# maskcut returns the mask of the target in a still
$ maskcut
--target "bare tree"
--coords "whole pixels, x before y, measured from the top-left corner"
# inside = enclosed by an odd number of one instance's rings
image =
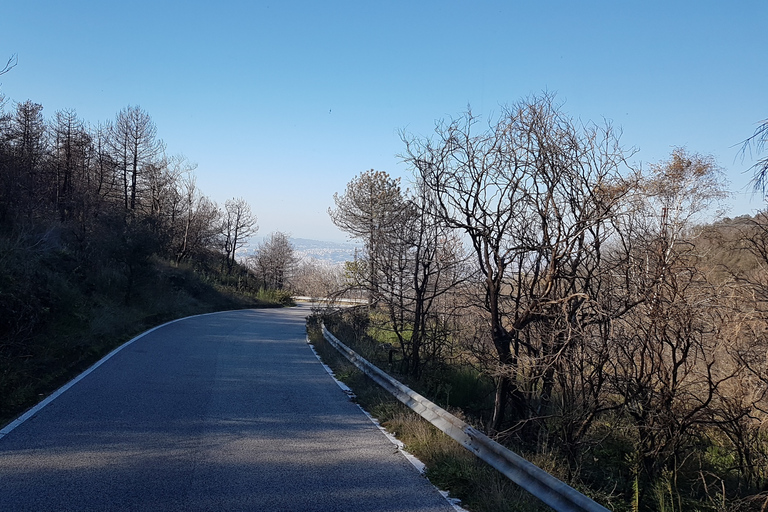
[[[361,275],[367,282],[369,293],[369,301],[373,302],[377,299],[378,287],[377,281],[380,252],[386,243],[386,234],[397,226],[403,209],[403,199],[398,180],[390,177],[386,172],[370,170],[362,173],[349,182],[344,195],[334,194],[336,209],[329,209],[328,213],[335,224],[354,238],[363,241],[368,270],[366,275]]]
[[[563,318],[563,334],[575,331],[568,326],[583,320],[582,312],[591,299],[588,278],[583,275],[596,261],[614,210],[627,190],[620,173],[625,156],[611,127],[579,126],[560,112],[549,95],[518,103],[505,111],[497,123],[475,136],[476,118],[469,112],[463,118],[436,126],[436,140],[406,140],[406,160],[416,168],[435,201],[440,221],[467,234],[482,281],[484,309],[490,325],[490,336],[497,355],[497,387],[492,429],[498,430],[504,421],[508,396],[513,398],[514,415],[518,420],[527,416],[533,391],[545,397],[550,393],[558,361],[567,356],[575,338],[560,335],[536,345],[526,332],[532,325]]]
[[[126,211],[132,211],[136,210],[140,174],[142,174],[146,166],[153,164],[155,160],[161,156],[165,148],[163,142],[157,138],[157,129],[149,114],[138,106],[128,106],[119,112],[114,123],[111,143],[114,150],[116,160],[119,164],[122,174],[124,206]]]
[[[222,218],[221,232],[222,238],[222,246],[225,256],[224,262],[229,273],[231,273],[236,261],[236,252],[246,244],[250,236],[254,235],[258,230],[257,219],[247,202],[242,198],[234,198],[226,201]]]
[[[178,217],[175,221],[178,227],[174,231],[173,250],[174,258],[177,264],[189,258],[194,254],[200,254],[207,249],[213,249],[216,245],[216,239],[220,232],[221,213],[217,205],[199,192],[194,175],[189,174],[182,181],[179,193],[181,198]]]
[[[440,348],[439,340],[447,339],[447,324],[444,317],[449,313],[446,308],[439,310],[439,299],[456,287],[466,278],[464,265],[465,261],[460,241],[454,232],[437,218],[434,211],[435,203],[429,199],[429,190],[422,186],[417,186],[415,192],[405,197],[396,223],[385,234],[385,243],[380,244],[377,279],[379,304],[387,313],[387,329],[391,329],[398,341],[402,355],[401,371],[419,378],[425,360],[436,356]],[[424,346],[431,341],[433,348],[428,355],[424,352]]]
[[[725,338],[731,341],[726,354],[741,371],[723,392],[719,409],[713,412],[714,422],[728,438],[738,458],[738,466],[748,489],[764,489],[768,481],[768,446],[764,441],[765,427],[768,423],[768,337],[765,329],[768,324],[768,240],[768,212],[763,211],[751,218],[739,219],[741,225],[737,229],[737,234],[732,240],[716,241],[728,251],[720,258],[728,263],[730,308],[726,311],[732,312],[730,329]]]
[[[11,56],[3,67],[4,68],[0,68],[0,75],[2,75],[8,72],[14,67],[18,64],[18,56],[15,54]]]
[[[402,357],[401,370],[415,376],[420,376],[424,354],[421,346],[429,340],[436,340],[443,326],[434,308],[436,301],[459,281],[461,257],[456,239],[450,229],[434,215],[434,202],[428,198],[430,191],[419,184],[414,193],[401,192],[398,179],[393,179],[385,172],[371,170],[361,174],[350,182],[343,196],[335,195],[336,209],[328,211],[335,224],[365,244],[364,261],[348,262],[347,271],[354,284],[367,290],[370,304],[375,303],[385,315],[378,315],[378,327],[395,335]]]
[[[338,265],[325,261],[314,259],[302,260],[298,262],[292,283],[293,287],[298,294],[318,298],[332,298],[344,290],[344,281],[342,268]]]
[[[667,471],[674,482],[684,452],[695,442],[700,426],[713,424],[717,409],[723,402],[723,390],[740,372],[727,351],[725,332],[733,319],[728,310],[728,292],[715,279],[713,270],[706,265],[705,255],[698,252],[694,242],[699,234],[698,221],[725,197],[721,171],[712,158],[689,153],[679,148],[674,150],[670,159],[653,166],[627,204],[628,211],[619,233],[621,243],[614,248],[621,262],[608,279],[612,296],[625,294],[624,302],[634,302],[634,306],[611,322],[610,356],[605,362],[613,400],[619,398],[621,408],[633,425],[636,444],[637,497],[648,494],[650,486]]]
[[[110,122],[105,123],[98,123],[91,131],[92,148],[91,171],[88,179],[89,188],[92,192],[91,199],[94,203],[100,205],[107,202],[116,203],[122,200],[122,195],[118,189],[120,184],[118,164],[114,157],[111,146],[111,137],[114,130]]]
[[[56,112],[52,126],[53,144],[52,151],[55,180],[55,203],[61,220],[65,221],[74,215],[75,207],[75,202],[82,202],[82,195],[89,192],[84,189],[89,175],[89,164],[92,142],[83,122],[77,116],[75,110],[62,110]],[[76,200],[75,195],[80,195]]]
[[[4,181],[3,188],[4,203],[0,216],[11,215],[18,217],[24,215],[33,216],[47,209],[52,195],[52,188],[47,178],[44,164],[48,149],[48,131],[42,112],[43,106],[28,100],[16,105],[16,111],[9,121],[8,141],[10,153],[6,171],[2,177]]]
[[[185,198],[187,191],[188,179],[196,168],[196,164],[191,163],[182,155],[160,158],[144,166],[144,193],[145,199],[141,206],[142,214],[150,224],[154,233],[158,237],[167,253],[177,255],[177,251],[173,247],[178,236],[178,231],[182,230],[182,219],[186,205]]]
[[[758,154],[762,152],[768,142],[768,120],[764,120],[758,126],[753,134],[741,143],[741,151],[742,159],[749,152],[751,156],[753,146]],[[768,156],[756,160],[751,169],[753,172],[752,182],[754,191],[765,194],[768,177]]]
[[[647,494],[649,486],[666,471],[676,474],[685,452],[696,440],[699,428],[712,423],[712,414],[725,386],[738,372],[738,367],[727,363],[723,348],[725,340],[724,331],[728,321],[717,289],[708,282],[708,277],[693,264],[679,261],[669,267],[663,282],[656,287],[653,299],[641,305],[613,326],[612,354],[608,361],[611,370],[608,375],[616,396],[622,397],[622,408],[634,427],[637,470],[646,486],[640,494]]]
[[[267,288],[281,290],[285,288],[291,277],[297,263],[297,259],[294,253],[294,248],[287,234],[278,231],[273,233],[259,244],[255,256],[251,258],[251,264]]]

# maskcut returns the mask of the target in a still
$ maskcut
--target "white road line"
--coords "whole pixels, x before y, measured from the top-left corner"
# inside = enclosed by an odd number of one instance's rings
[[[116,354],[134,342],[151,333],[156,330],[179,321],[194,317],[210,315],[215,313],[205,313],[207,314],[195,315],[170,321],[142,333],[121,345],[105,356],[85,371],[57,390],[35,406],[0,430],[0,439],[32,417],[58,397],[95,370]]]
[[[421,475],[425,474],[426,468],[425,464],[412,454],[407,451],[403,443],[381,425],[379,421],[360,405],[356,403],[358,407],[368,418],[386,437],[398,450],[416,469]],[[309,346],[326,371],[338,385],[351,399],[355,398],[353,391],[344,383],[337,379],[332,369],[322,361],[312,342],[307,334],[306,341]],[[453,507],[456,512],[468,512],[466,509],[462,508],[460,499],[450,497],[449,492],[441,490],[435,486],[435,487],[444,499]]]

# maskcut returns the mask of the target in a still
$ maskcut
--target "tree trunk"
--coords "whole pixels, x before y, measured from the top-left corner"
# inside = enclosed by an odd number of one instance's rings
[[[496,432],[500,431],[505,417],[508,397],[513,383],[510,377],[507,373],[507,369],[511,367],[510,363],[513,362],[513,356],[511,352],[510,336],[502,324],[498,301],[498,288],[495,283],[488,282],[488,304],[491,317],[492,340],[497,353],[502,370],[502,374],[497,383],[494,405],[493,417],[491,423],[491,431]]]
[[[495,395],[493,415],[490,428],[492,433],[499,432],[503,423],[504,418],[506,411],[507,398],[509,393],[510,385],[510,379],[506,376],[501,376],[497,382]]]

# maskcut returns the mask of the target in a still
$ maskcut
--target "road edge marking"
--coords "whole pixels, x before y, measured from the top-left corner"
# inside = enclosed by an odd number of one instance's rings
[[[36,405],[8,424],[0,430],[0,440],[16,428],[34,416],[58,397],[87,376],[119,352],[141,338],[161,328],[180,321],[192,318],[228,312],[226,311],[206,313],[175,319],[162,324],[143,332],[114,349],[90,367],[67,383],[62,386]]]
[[[339,380],[331,368],[324,363],[307,333],[306,342],[312,351],[325,370],[342,390],[365,415],[384,435],[397,449],[418,472],[421,476],[425,477],[426,465],[415,456],[406,450],[403,442],[398,439],[381,425],[379,421],[375,418],[364,408],[358,403],[354,401],[355,396],[353,391],[344,383]],[[431,484],[456,512],[469,512],[460,506],[461,500],[450,496],[449,492],[440,489],[430,481]]]

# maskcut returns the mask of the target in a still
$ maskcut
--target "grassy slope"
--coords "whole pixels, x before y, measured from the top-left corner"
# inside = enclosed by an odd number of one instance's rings
[[[242,293],[216,273],[172,266],[155,258],[149,258],[133,269],[133,280],[129,283],[125,267],[106,260],[94,260],[92,265],[84,265],[82,255],[74,255],[61,248],[34,248],[14,246],[6,240],[0,240],[0,426],[4,425],[107,354],[111,350],[145,330],[170,320],[200,313],[241,308],[278,306],[279,297]]]

